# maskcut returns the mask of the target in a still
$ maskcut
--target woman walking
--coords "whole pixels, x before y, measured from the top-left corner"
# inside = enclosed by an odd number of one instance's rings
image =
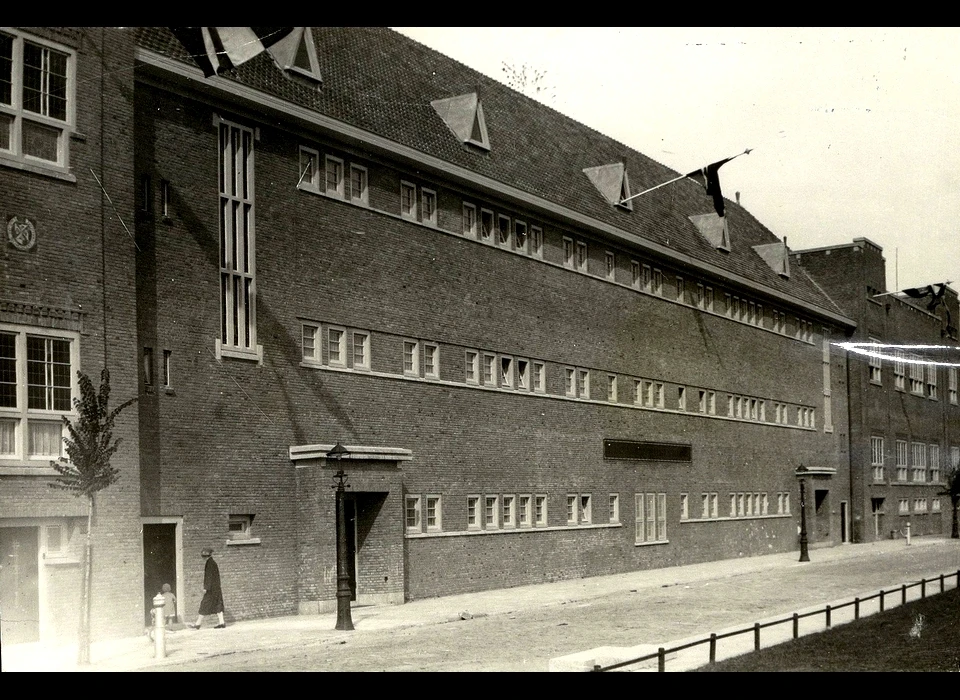
[[[206,547],[200,552],[205,561],[203,597],[200,604],[198,617],[196,623],[188,626],[193,629],[199,629],[205,616],[214,614],[218,615],[218,623],[214,629],[225,629],[224,610],[224,604],[222,595],[220,575],[218,565],[212,556],[213,548]]]

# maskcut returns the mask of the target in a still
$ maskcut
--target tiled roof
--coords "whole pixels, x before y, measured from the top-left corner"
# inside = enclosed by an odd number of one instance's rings
[[[625,161],[632,190],[636,193],[680,175],[646,156],[450,58],[387,28],[312,28],[323,85],[321,90],[285,75],[265,52],[223,77],[360,128],[598,220],[619,229],[837,314],[838,308],[799,268],[786,280],[770,268],[751,246],[778,241],[776,236],[739,205],[726,201],[732,249],[729,253],[715,249],[701,236],[687,216],[713,212],[712,200],[692,181],[682,180],[633,200],[633,213],[611,205],[588,180],[582,169]],[[478,91],[483,107],[492,150],[485,152],[462,145],[431,106],[431,101]],[[137,29],[138,46],[192,64],[184,49],[166,27]]]

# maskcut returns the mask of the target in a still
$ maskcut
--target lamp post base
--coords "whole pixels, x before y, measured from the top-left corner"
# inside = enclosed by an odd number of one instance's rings
[[[339,590],[337,594],[337,619],[335,629],[342,631],[353,631],[354,627],[352,620],[350,602],[351,594],[349,589],[344,596]]]

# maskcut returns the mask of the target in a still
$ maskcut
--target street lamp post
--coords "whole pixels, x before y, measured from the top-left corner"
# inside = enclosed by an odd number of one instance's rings
[[[800,499],[800,555],[799,562],[809,562],[807,529],[806,516],[805,489],[805,478],[809,470],[805,466],[801,464],[795,473],[799,477]]]
[[[337,470],[333,476],[335,483],[330,487],[336,490],[337,562],[337,613],[336,630],[350,631],[354,630],[351,614],[351,599],[352,595],[350,585],[347,558],[347,548],[345,508],[344,503],[344,491],[350,484],[345,484],[346,476],[340,465],[340,460],[351,453],[337,441],[333,449],[325,455],[336,462]]]

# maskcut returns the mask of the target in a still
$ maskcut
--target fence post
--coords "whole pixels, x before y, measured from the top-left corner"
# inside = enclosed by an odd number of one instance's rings
[[[921,582],[921,599],[925,598],[926,579],[922,577]]]
[[[940,593],[943,593],[945,589],[944,576],[943,574],[940,574],[939,579],[940,589]]]
[[[710,637],[709,654],[709,664],[715,664],[716,660],[716,649],[717,637],[716,633],[711,633]]]
[[[665,648],[661,647],[658,650],[658,672],[662,673],[665,672]]]
[[[826,605],[825,610],[825,624],[827,628],[831,628],[832,622],[831,615],[832,609],[830,605]]]
[[[760,624],[755,622],[754,627],[754,643],[755,651],[760,651]]]
[[[901,600],[902,604],[906,604],[907,592],[907,588],[906,584],[903,584],[901,590],[902,595],[901,596]]]
[[[793,613],[793,639],[797,639],[799,635],[799,618],[798,613]]]
[[[860,614],[860,601],[859,597],[855,597],[854,602],[854,619],[858,621]]]
[[[884,611],[884,591],[882,588],[879,594],[879,611],[882,612]]]

